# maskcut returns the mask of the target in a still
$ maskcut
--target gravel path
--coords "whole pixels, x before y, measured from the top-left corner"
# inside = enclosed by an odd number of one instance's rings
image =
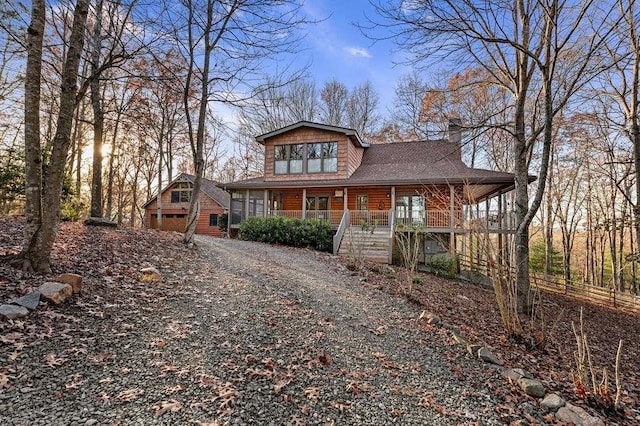
[[[417,324],[419,312],[401,299],[371,289],[327,255],[240,241],[198,237],[198,255],[159,265],[168,282],[122,287],[116,295],[111,290],[100,296],[98,283],[93,294],[83,295],[74,303],[42,311],[36,324],[18,323],[12,332],[39,335],[17,354],[19,364],[5,362],[13,350],[11,333],[4,333],[0,350],[5,373],[13,383],[4,390],[0,380],[0,425],[62,424],[257,424],[261,425],[362,424],[501,424],[496,400],[490,389],[505,384],[496,371],[467,356],[461,346],[454,345],[446,332]]]

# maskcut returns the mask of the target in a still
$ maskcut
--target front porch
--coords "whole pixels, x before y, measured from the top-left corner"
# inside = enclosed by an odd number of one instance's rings
[[[512,234],[515,229],[515,216],[507,207],[506,192],[498,191],[490,196],[485,194],[481,202],[470,202],[474,189],[467,186],[442,185],[414,186],[399,187],[338,187],[318,188],[246,190],[232,192],[230,216],[230,229],[235,230],[247,217],[260,216],[280,216],[302,219],[316,219],[330,223],[335,232],[333,252],[339,254],[345,235],[359,232],[365,224],[376,233],[376,245],[380,246],[380,239],[388,240],[386,258],[390,264],[392,258],[394,233],[399,226],[420,227],[422,232],[435,234],[446,240],[446,250],[452,256],[456,254],[456,236],[470,233],[473,229],[502,234]],[[382,258],[378,252],[377,259]]]

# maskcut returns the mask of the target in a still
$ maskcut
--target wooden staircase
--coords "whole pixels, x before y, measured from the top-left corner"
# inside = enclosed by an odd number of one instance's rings
[[[368,260],[379,263],[389,263],[389,256],[391,240],[390,239],[390,228],[377,228],[373,231],[363,231],[361,226],[351,226],[345,230],[338,252],[340,256],[352,256],[361,257]]]

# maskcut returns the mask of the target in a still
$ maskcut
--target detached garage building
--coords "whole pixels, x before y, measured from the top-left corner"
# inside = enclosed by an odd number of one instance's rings
[[[161,197],[162,230],[168,231],[185,232],[187,215],[193,187],[194,176],[183,172],[162,190]],[[229,194],[217,186],[217,182],[203,178],[201,183],[200,204],[200,212],[195,233],[221,237],[223,233],[218,226],[218,217],[229,210]],[[158,229],[158,214],[157,195],[145,203],[145,228]]]

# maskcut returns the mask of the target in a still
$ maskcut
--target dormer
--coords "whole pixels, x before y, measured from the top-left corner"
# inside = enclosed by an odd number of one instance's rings
[[[265,146],[265,160],[264,181],[293,181],[316,180],[332,180],[349,178],[359,166],[362,160],[364,149],[369,145],[362,141],[356,130],[335,126],[327,125],[305,121],[302,121],[291,125],[256,137],[256,141]]]

